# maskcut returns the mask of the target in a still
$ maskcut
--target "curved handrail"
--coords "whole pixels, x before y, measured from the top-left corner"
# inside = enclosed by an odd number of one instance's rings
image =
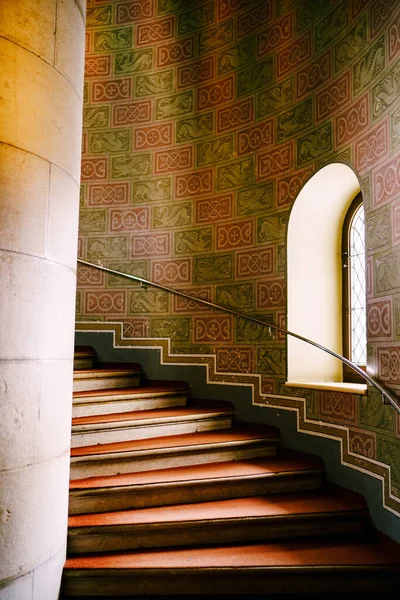
[[[269,328],[270,332],[273,329],[307,343],[333,356],[349,367],[380,392],[383,402],[391,405],[400,415],[400,406],[396,399],[380,384],[373,379],[357,365],[345,357],[325,347],[318,343],[303,336],[257,318],[211,302],[203,299],[194,297],[178,290],[170,288],[134,275],[129,274],[114,270],[99,264],[92,263],[78,258],[78,263],[98,269],[112,274],[130,279],[139,283],[144,287],[151,286],[167,292],[208,306],[220,311],[231,314]]]

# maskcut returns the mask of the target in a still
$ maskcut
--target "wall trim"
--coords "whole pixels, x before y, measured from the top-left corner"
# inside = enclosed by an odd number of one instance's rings
[[[122,322],[102,322],[80,321],[75,324],[76,332],[99,333],[112,333],[113,348],[146,349],[160,351],[160,365],[187,366],[200,366],[206,369],[206,384],[225,385],[248,388],[251,392],[252,406],[289,411],[296,414],[296,428],[297,432],[321,438],[338,441],[340,445],[340,461],[342,465],[374,478],[381,483],[383,507],[395,516],[400,518],[400,499],[391,494],[391,466],[377,460],[359,455],[350,451],[349,428],[343,425],[331,424],[306,418],[306,399],[300,396],[287,396],[261,393],[261,375],[257,374],[223,373],[216,371],[216,355],[174,354],[171,350],[171,343],[169,338],[124,338]]]

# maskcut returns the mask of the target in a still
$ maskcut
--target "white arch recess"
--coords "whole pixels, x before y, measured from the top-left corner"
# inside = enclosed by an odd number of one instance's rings
[[[342,355],[342,261],[341,250],[343,222],[347,211],[353,199],[360,191],[359,181],[351,168],[341,163],[333,163],[321,169],[307,182],[298,195],[291,212],[288,228],[288,329],[317,342]],[[341,362],[328,354],[301,341],[288,337],[288,383],[309,383],[342,382],[343,378]]]

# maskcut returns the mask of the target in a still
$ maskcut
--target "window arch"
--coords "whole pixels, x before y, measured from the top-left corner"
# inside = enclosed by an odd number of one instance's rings
[[[333,163],[321,169],[307,182],[300,192],[292,208],[288,228],[288,304],[287,309],[288,329],[315,341],[339,354],[343,354],[342,253],[342,231],[346,213],[353,200],[360,192],[358,179],[351,168],[341,163]],[[333,357],[301,341],[288,337],[288,382],[343,382],[343,371],[341,363]]]
[[[343,271],[342,275],[343,289],[343,354],[365,370],[367,359],[366,355],[367,337],[366,314],[366,259],[365,236],[365,216],[361,193],[356,196],[351,204],[344,219],[342,246],[342,253]],[[344,364],[344,381],[362,382],[361,378]]]

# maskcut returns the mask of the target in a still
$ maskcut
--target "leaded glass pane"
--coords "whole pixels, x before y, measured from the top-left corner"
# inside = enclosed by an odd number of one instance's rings
[[[365,236],[364,207],[360,205],[353,217],[350,232],[350,314],[351,340],[351,360],[360,365],[366,365],[366,347],[367,343],[366,328],[366,277]]]

